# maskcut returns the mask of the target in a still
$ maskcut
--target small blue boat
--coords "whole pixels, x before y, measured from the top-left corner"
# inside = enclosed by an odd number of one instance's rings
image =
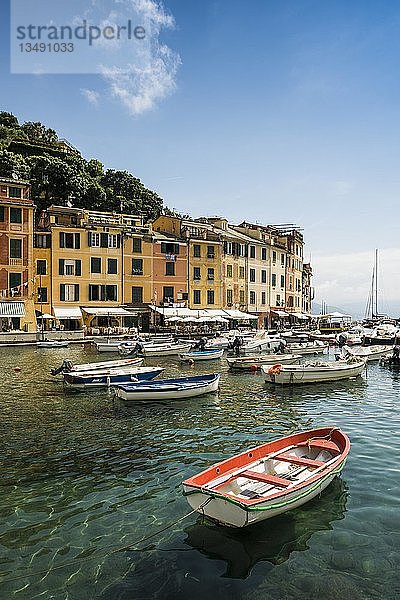
[[[70,372],[64,372],[64,383],[69,387],[77,389],[97,388],[108,387],[118,384],[124,384],[152,379],[162,373],[164,369],[159,367],[137,367],[135,368],[129,368],[118,370],[111,369],[107,372],[97,373],[95,371],[82,373]]]
[[[224,350],[223,348],[211,348],[197,351],[193,351],[185,353],[180,354],[181,360],[186,362],[195,361],[195,362],[200,361],[218,359],[222,357]]]
[[[142,381],[137,383],[121,384],[117,384],[115,388],[116,396],[124,400],[150,400],[186,398],[205,394],[217,391],[219,386],[220,374],[207,374],[202,375],[187,377],[163,379],[151,381]]]

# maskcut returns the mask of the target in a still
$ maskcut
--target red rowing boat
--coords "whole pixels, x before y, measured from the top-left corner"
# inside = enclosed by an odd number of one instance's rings
[[[198,512],[219,523],[235,527],[244,527],[272,517],[302,505],[321,493],[342,470],[345,464],[350,447],[349,437],[337,427],[326,427],[293,434],[262,445],[237,455],[213,466],[183,482],[184,493],[191,507]]]

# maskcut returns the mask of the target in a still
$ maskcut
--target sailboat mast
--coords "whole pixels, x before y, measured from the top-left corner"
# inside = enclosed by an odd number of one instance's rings
[[[377,317],[379,313],[378,310],[378,251],[376,248],[375,253],[375,307],[376,315]]]

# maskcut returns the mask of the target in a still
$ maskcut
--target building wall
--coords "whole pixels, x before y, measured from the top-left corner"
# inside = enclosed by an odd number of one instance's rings
[[[20,318],[19,327],[25,331],[36,332],[36,324],[33,304],[34,284],[33,261],[33,227],[34,205],[30,197],[30,185],[26,182],[11,179],[1,178],[0,183],[0,287],[1,293],[0,300],[24,302],[25,316]],[[13,328],[17,323],[16,319],[13,323]]]
[[[195,238],[190,240],[188,244],[189,260],[188,274],[189,276],[189,307],[195,309],[209,308],[214,309],[218,309],[223,306],[222,279],[222,265],[221,261],[222,247],[221,243],[213,240]],[[196,276],[199,272],[200,277]]]
[[[153,244],[153,290],[152,297],[155,304],[187,303],[188,287],[187,243],[171,236],[164,237],[159,233]],[[173,265],[173,274],[167,274],[167,265]],[[170,288],[170,293],[167,294],[167,288]]]

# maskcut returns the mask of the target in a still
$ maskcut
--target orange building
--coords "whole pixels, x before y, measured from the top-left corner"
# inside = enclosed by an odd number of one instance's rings
[[[173,235],[153,231],[153,304],[163,306],[175,304],[179,304],[183,306],[187,306],[188,295],[187,245],[185,241]]]
[[[36,332],[36,324],[33,301],[34,288],[33,253],[33,227],[34,205],[30,197],[30,186],[28,182],[15,179],[0,178],[0,331],[4,333],[15,331]]]

